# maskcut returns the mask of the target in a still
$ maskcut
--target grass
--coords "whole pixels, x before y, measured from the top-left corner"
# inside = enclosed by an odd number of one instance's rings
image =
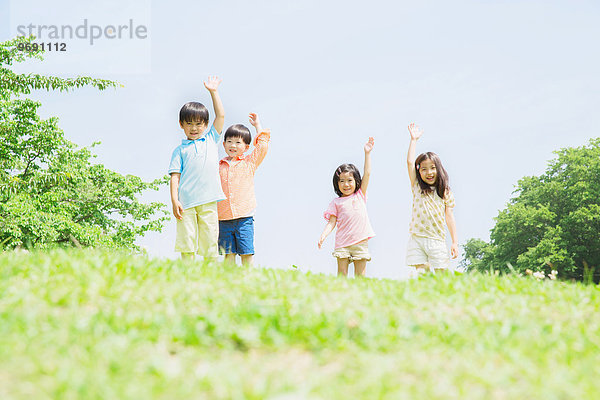
[[[555,281],[539,281],[526,277],[469,274],[460,276],[427,276],[408,281],[348,279],[304,273],[294,270],[248,269],[217,264],[204,265],[177,261],[160,261],[124,254],[79,251],[21,254],[9,252],[0,255],[0,399],[380,399],[391,398],[450,399],[596,399],[600,377],[600,291],[597,286]]]

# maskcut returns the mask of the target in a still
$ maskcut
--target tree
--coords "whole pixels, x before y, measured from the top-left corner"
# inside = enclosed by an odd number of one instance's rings
[[[32,38],[20,37],[0,44],[0,244],[5,250],[20,246],[43,248],[59,245],[73,246],[134,247],[134,240],[148,231],[160,231],[166,214],[165,205],[157,202],[145,204],[138,201],[138,196],[147,189],[156,190],[167,181],[163,178],[148,183],[133,175],[122,175],[92,162],[93,156],[89,148],[81,148],[65,138],[56,118],[41,119],[37,113],[40,103],[21,96],[37,89],[66,91],[83,86],[92,86],[101,90],[117,86],[117,82],[87,77],[63,78],[33,74],[16,74],[9,67],[32,57],[42,59],[41,51],[31,48]]]
[[[586,146],[575,148],[565,148],[555,152],[557,158],[551,160],[545,173],[538,177],[524,177],[519,181],[513,197],[505,209],[499,212],[488,243],[478,239],[471,239],[465,246],[465,257],[460,264],[470,270],[488,270],[492,268],[503,271],[509,271],[509,262],[515,270],[522,272],[529,269],[548,273],[552,270],[558,270],[558,276],[567,279],[583,280],[593,272],[596,280],[600,277],[600,138],[594,138]]]

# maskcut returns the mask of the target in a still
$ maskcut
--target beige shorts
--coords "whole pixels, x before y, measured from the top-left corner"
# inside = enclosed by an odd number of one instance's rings
[[[350,263],[356,260],[363,260],[370,261],[371,257],[368,250],[368,238],[362,241],[353,245],[336,249],[333,251],[332,255],[337,258],[348,258]]]
[[[448,250],[445,242],[440,240],[410,235],[407,248],[406,263],[409,266],[414,266],[422,264],[435,269],[447,269],[449,266],[449,259]]]
[[[175,252],[190,253],[197,253],[204,256],[211,257],[218,257],[218,235],[219,231],[217,205],[216,201],[183,210],[182,220],[177,220],[177,229],[175,247]]]

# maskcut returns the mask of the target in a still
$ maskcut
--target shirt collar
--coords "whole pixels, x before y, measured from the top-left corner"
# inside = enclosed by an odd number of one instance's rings
[[[212,126],[208,128],[207,128],[198,139],[191,140],[186,138],[182,140],[182,145],[188,145],[198,141],[206,141],[206,137],[212,128]]]
[[[205,135],[197,139],[191,140],[187,139],[183,139],[182,141],[182,145],[188,145],[198,141],[205,141],[206,139]]]
[[[236,156],[236,157],[229,160],[228,161],[228,157],[223,157],[225,158],[221,159],[221,162],[225,162],[230,163],[232,162],[244,160],[247,156],[245,155],[241,155],[243,156]]]

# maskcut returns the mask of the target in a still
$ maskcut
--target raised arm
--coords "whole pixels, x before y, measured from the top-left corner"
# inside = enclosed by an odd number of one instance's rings
[[[371,171],[371,156],[370,154],[374,146],[374,138],[370,136],[367,142],[364,147],[365,156],[364,167],[363,178],[362,176],[361,190],[365,196],[368,187]]]
[[[254,127],[256,131],[256,137],[255,146],[253,150],[248,159],[253,163],[256,167],[261,164],[265,157],[267,153],[269,144],[270,134],[270,130],[263,130],[259,117],[256,113],[249,113],[249,121]],[[265,136],[260,134],[266,132]]]
[[[223,80],[215,76],[209,76],[208,81],[205,81],[204,84],[206,88],[210,93],[212,101],[215,114],[215,119],[213,125],[216,131],[221,134],[224,125],[225,111],[218,92],[218,87]]]
[[[407,161],[407,165],[411,186],[412,187],[417,179],[416,174],[415,164],[416,156],[416,145],[417,141],[423,133],[423,130],[419,126],[412,122],[408,127],[409,132],[411,137],[409,146],[408,150]]]

